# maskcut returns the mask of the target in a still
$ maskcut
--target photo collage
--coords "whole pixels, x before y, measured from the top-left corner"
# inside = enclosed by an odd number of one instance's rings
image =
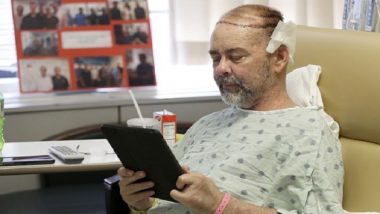
[[[152,43],[147,0],[12,0],[14,24],[20,83],[20,89],[22,93],[88,90],[111,87],[131,87],[156,85],[156,79],[153,58]]]

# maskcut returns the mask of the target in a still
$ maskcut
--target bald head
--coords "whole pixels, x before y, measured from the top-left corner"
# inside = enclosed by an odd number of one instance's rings
[[[237,27],[244,28],[249,28],[256,32],[260,32],[261,36],[259,35],[263,40],[269,41],[270,37],[272,34],[279,21],[283,21],[283,15],[279,11],[269,7],[262,5],[256,5],[252,4],[250,5],[243,5],[235,8],[229,11],[223,15],[217,23],[217,25],[222,24],[232,25]]]

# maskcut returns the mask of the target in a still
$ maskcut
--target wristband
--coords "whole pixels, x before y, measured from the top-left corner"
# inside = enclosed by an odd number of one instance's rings
[[[218,206],[215,212],[215,214],[222,214],[224,210],[228,204],[231,199],[231,195],[227,192],[225,192],[222,200]]]

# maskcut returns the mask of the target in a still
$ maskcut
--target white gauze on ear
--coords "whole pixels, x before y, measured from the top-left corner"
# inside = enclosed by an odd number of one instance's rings
[[[266,49],[267,52],[272,54],[273,53],[281,46],[279,45],[285,45],[288,49],[290,58],[290,62],[293,63],[294,62],[293,58],[295,51],[296,35],[296,31],[297,25],[294,23],[290,21],[285,23],[281,21],[279,21],[271,36],[271,40],[270,40]]]

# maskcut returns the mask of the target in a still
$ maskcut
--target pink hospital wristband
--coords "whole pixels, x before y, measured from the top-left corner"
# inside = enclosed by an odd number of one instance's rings
[[[228,204],[231,198],[231,195],[227,192],[225,192],[222,200],[217,208],[215,212],[215,214],[222,214],[224,210]]]

